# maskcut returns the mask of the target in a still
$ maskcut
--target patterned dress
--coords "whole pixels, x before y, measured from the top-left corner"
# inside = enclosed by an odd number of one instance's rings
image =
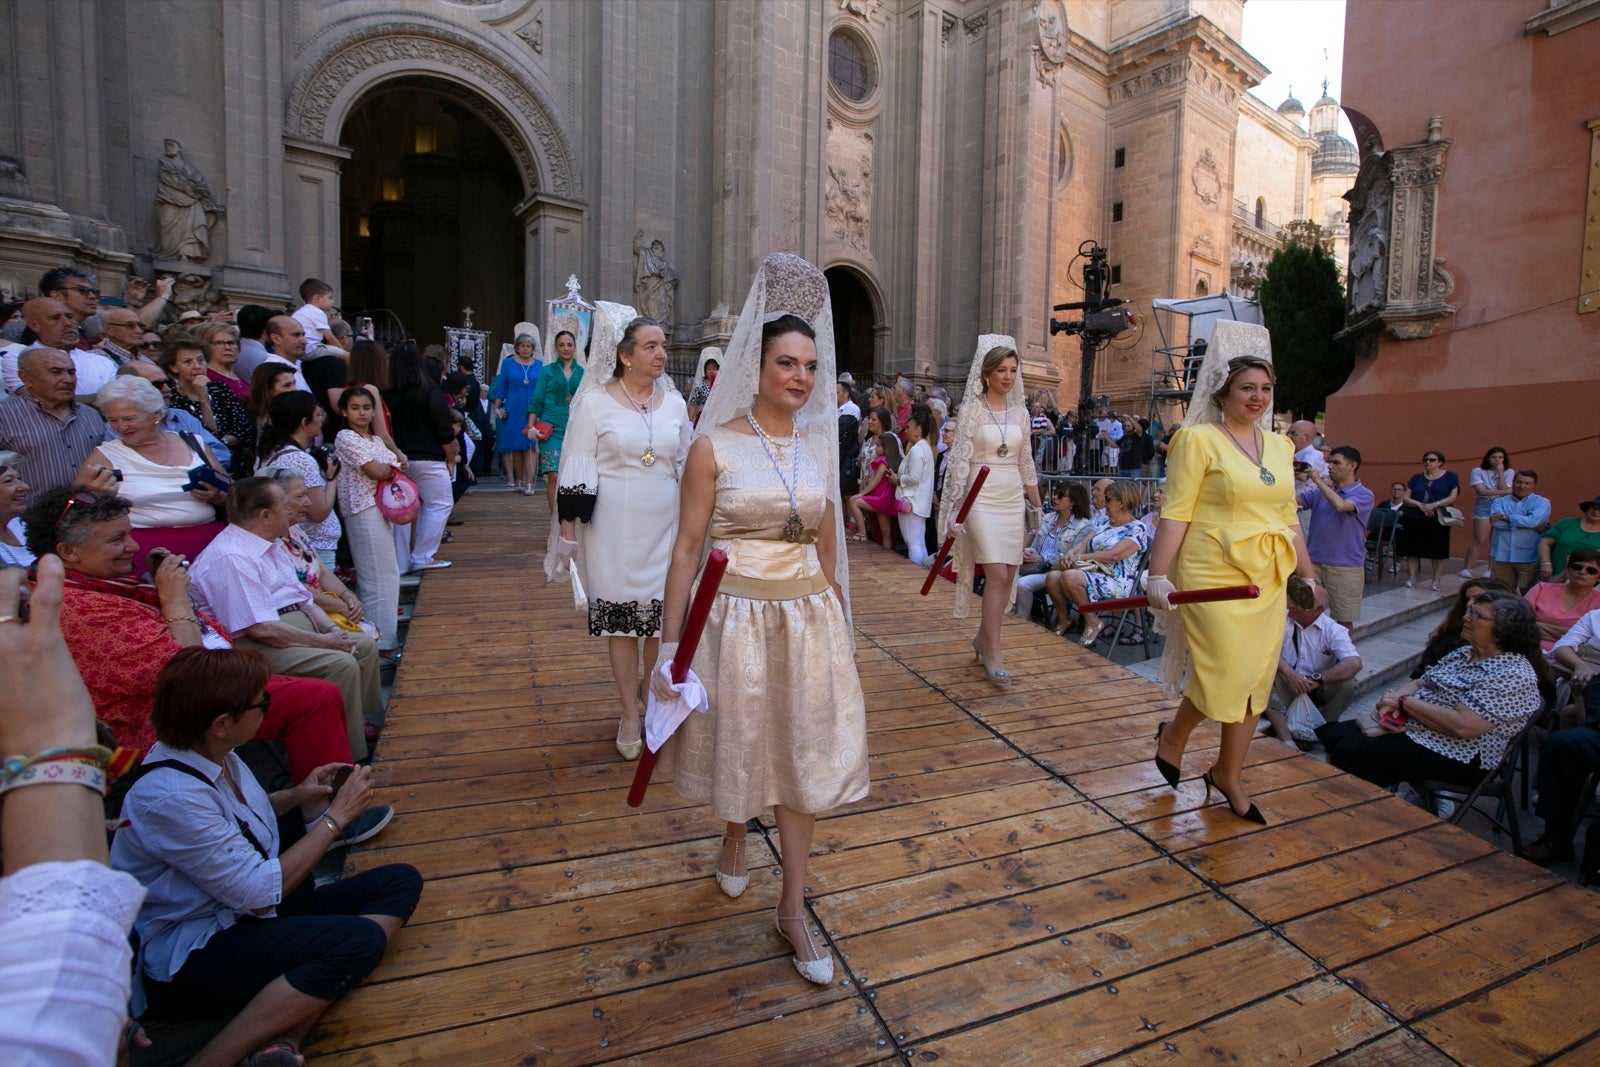
[[[784,541],[782,530],[789,513],[789,496],[759,439],[719,426],[705,435],[715,449],[716,495],[709,531],[713,547],[727,551],[729,563],[692,665],[711,701],[708,713],[691,715],[666,746],[675,753],[674,785],[684,797],[711,805],[715,818],[742,822],[775,803],[802,813],[821,813],[867,796],[865,705],[844,610],[821,569],[814,543],[827,508],[819,451],[806,447],[800,457],[796,498],[804,532],[798,542]],[[792,454],[782,457],[785,478],[791,470]]]
[[[1132,595],[1144,555],[1149,547],[1149,530],[1142,521],[1135,519],[1122,526],[1109,526],[1093,535],[1087,547],[1088,552],[1108,552],[1123,540],[1133,540],[1139,548],[1133,554],[1110,565],[1110,574],[1098,569],[1085,571],[1088,593],[1092,601],[1123,598]]]

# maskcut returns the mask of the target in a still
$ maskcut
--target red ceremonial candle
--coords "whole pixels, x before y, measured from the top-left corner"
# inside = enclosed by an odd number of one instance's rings
[[[671,665],[671,676],[674,684],[681,684],[686,678],[728,562],[727,554],[722,549],[713,549],[709,554],[701,576],[700,584],[687,614],[680,640]],[[647,746],[640,759],[627,799],[628,806],[637,808],[641,805],[660,752],[651,750]]]
[[[955,524],[959,525],[965,522],[990,471],[990,467],[984,464],[979,469],[968,492],[955,518]],[[920,592],[925,596],[929,593],[935,580],[941,572],[954,544],[955,536],[951,535],[944,540],[924,582]]]
[[[1260,594],[1259,586],[1251,585],[1192,590],[1175,592],[1169,598],[1170,603],[1177,605],[1257,598]],[[1139,596],[1087,603],[1078,610],[1085,612],[1095,613],[1136,609],[1149,607],[1149,598],[1144,596]]]

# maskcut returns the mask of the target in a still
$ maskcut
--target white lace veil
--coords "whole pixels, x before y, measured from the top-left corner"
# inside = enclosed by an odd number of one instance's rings
[[[627,324],[639,315],[633,307],[606,301],[598,301],[593,315],[589,355],[582,380],[571,401],[574,411],[588,394],[604,388],[613,377],[617,356],[617,348]]]
[[[1215,324],[1213,335],[1197,376],[1193,396],[1185,421],[1187,425],[1221,422],[1222,412],[1212,397],[1227,382],[1230,361],[1243,357],[1256,358],[1272,364],[1270,335],[1265,326],[1229,320],[1220,320]],[[1180,695],[1191,666],[1184,629],[1172,613],[1156,611],[1157,631],[1165,634],[1165,643],[1158,676],[1163,688],[1171,695]],[[1269,404],[1258,423],[1264,435],[1273,432],[1272,420],[1273,410]]]
[[[829,289],[822,271],[798,255],[774,252],[761,262],[721,363],[717,381],[701,413],[696,436],[748,414],[759,384],[763,325],[783,314],[794,314],[814,329],[818,364],[813,391],[796,419],[797,433],[803,434],[814,454],[825,484],[826,497],[833,507],[835,551],[835,579],[844,596],[844,608],[849,619],[849,578],[842,503],[840,498],[836,392],[837,361]]]
[[[1265,326],[1229,320],[1215,322],[1213,335],[1197,376],[1193,397],[1186,421],[1190,423],[1219,422],[1223,415],[1212,397],[1227,381],[1230,361],[1242,357],[1260,358],[1270,365],[1272,361],[1270,335]],[[1272,432],[1272,411],[1269,407],[1263,414],[1258,424],[1265,434]]]
[[[938,518],[938,537],[946,537],[976,472],[970,469],[976,435],[983,421],[982,414],[986,386],[983,380],[982,368],[986,355],[996,347],[1017,348],[1014,339],[1007,335],[983,334],[979,337],[958,411],[955,438],[949,449]],[[969,538],[961,537],[955,545],[953,562],[957,576],[956,588],[955,617],[962,618],[969,614],[975,565]],[[1024,405],[1024,396],[1019,354],[1019,372],[1007,397],[1007,407]],[[1030,447],[1025,437],[1020,447]]]
[[[705,370],[707,361],[717,361],[719,368],[719,379],[721,375],[721,368],[724,361],[723,349],[716,347],[708,347],[701,351],[697,365],[696,372],[691,387],[691,393],[705,383]]]
[[[552,346],[548,362],[559,362],[559,358],[555,353],[555,339],[561,331],[569,332],[573,336],[576,347],[574,354],[574,365],[581,367],[586,366],[587,357],[581,342],[583,333],[581,323],[576,312],[565,309],[557,309],[549,317],[547,327]]]

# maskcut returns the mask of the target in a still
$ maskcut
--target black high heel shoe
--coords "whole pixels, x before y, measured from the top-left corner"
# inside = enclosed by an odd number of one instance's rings
[[[1156,767],[1171,788],[1177,789],[1180,781],[1180,768],[1164,760],[1157,754],[1154,759]],[[1156,738],[1158,745],[1167,722],[1159,724],[1156,733]]]
[[[1207,788],[1206,799],[1208,804],[1213,789],[1222,795],[1229,811],[1236,817],[1255,824],[1265,826],[1267,822],[1256,804],[1252,803],[1247,812],[1239,813],[1228,796],[1214,781],[1213,776],[1214,767],[1203,774],[1203,779]]]

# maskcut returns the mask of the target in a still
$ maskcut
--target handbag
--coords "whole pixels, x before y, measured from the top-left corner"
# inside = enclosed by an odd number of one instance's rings
[[[1436,509],[1434,515],[1440,525],[1447,527],[1459,527],[1464,525],[1465,519],[1464,513],[1458,508],[1446,505]]]
[[[536,420],[532,425],[532,435],[538,442],[542,443],[548,440],[554,432],[554,428],[553,424],[540,420]]]
[[[395,471],[391,477],[375,486],[375,498],[378,509],[392,525],[405,525],[414,521],[420,511],[422,503],[419,490],[415,482],[402,473]]]

